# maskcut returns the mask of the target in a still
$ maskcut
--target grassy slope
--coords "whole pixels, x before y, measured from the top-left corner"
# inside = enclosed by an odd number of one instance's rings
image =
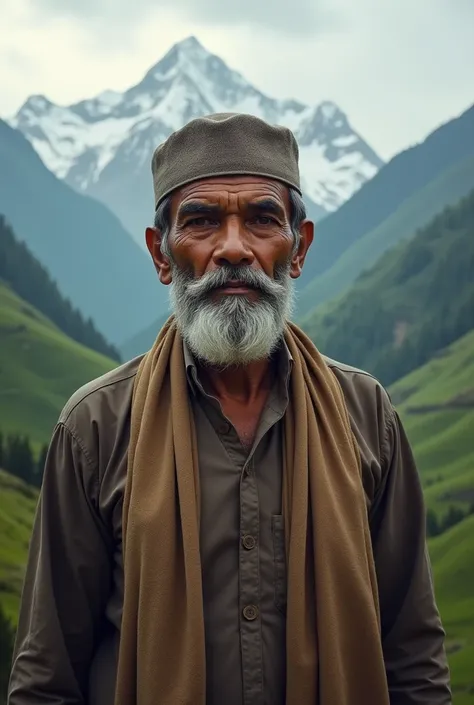
[[[115,362],[77,343],[66,336],[34,308],[15,295],[12,290],[0,282],[0,427],[3,432],[21,432],[30,436],[33,442],[42,443],[47,440],[60,411],[66,400],[76,389],[89,380],[101,375],[116,366]]]
[[[31,530],[37,501],[37,491],[16,478],[0,470],[0,601],[8,617],[15,623],[17,618],[19,599]]]
[[[454,705],[474,705],[474,582],[474,517],[472,515],[443,534],[430,541],[430,552],[433,564],[434,580],[437,600],[447,634],[447,648],[452,680]]]
[[[399,208],[378,226],[368,232],[349,247],[330,268],[315,278],[299,293],[297,313],[299,317],[303,316],[314,308],[344,292],[355,280],[359,274],[374,264],[382,254],[399,242],[413,237],[418,229],[426,225],[448,205],[455,204],[474,188],[474,156],[459,162],[432,181],[401,204]],[[318,230],[316,226],[316,238],[318,238]]]
[[[473,330],[436,357],[395,384],[390,389],[391,397],[402,418],[413,448],[424,486],[427,505],[442,516],[451,505],[467,509],[474,500],[474,333]],[[430,540],[430,552],[432,558],[437,599],[447,634],[447,646],[454,690],[454,705],[474,705],[474,545],[474,516],[471,516],[440,536]]]
[[[446,512],[451,505],[467,509],[474,501],[474,332],[473,330],[425,365],[402,379],[390,388],[392,399],[403,419],[409,438],[413,445],[419,469],[425,485],[427,504],[440,514]]]
[[[86,382],[113,368],[116,363],[70,339],[32,306],[21,299],[6,285],[0,281],[0,428],[4,433],[17,432],[28,434],[36,446],[47,441],[62,407],[72,392]],[[37,496],[36,491],[0,470],[0,599],[10,617],[16,619],[21,581]]]

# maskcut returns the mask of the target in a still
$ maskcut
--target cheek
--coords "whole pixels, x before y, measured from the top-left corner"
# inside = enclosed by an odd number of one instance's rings
[[[273,269],[278,266],[286,265],[291,261],[293,254],[293,237],[284,236],[275,240],[268,244],[265,255],[264,260],[266,262],[266,266]]]
[[[182,269],[192,273],[196,277],[200,276],[205,273],[212,257],[212,249],[206,241],[198,242],[183,242],[175,242],[171,250],[172,255],[177,266]]]

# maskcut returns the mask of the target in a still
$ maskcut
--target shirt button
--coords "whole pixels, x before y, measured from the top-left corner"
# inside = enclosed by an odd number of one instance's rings
[[[227,435],[229,434],[231,430],[231,426],[229,423],[225,422],[219,426],[219,433],[222,435]]]
[[[247,605],[243,610],[243,617],[249,621],[254,621],[258,616],[258,612],[259,614],[258,608],[254,605]]]
[[[245,535],[242,540],[243,545],[246,549],[250,550],[256,547],[256,540],[253,536],[249,535]]]

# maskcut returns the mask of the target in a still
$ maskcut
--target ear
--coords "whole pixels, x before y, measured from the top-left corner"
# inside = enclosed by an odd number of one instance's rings
[[[168,285],[171,283],[171,268],[169,260],[161,251],[161,231],[155,227],[147,227],[145,233],[146,244],[152,258],[153,262],[161,283]]]
[[[291,261],[290,275],[293,279],[297,279],[301,274],[307,252],[313,241],[314,235],[314,223],[309,220],[304,220],[300,227],[300,240],[298,249],[294,254]]]

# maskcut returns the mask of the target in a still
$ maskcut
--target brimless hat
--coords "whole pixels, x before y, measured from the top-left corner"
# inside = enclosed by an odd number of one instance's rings
[[[155,209],[160,201],[176,189],[195,180],[224,175],[253,175],[276,179],[294,188],[301,194],[298,160],[299,154],[296,139],[288,128],[269,124],[261,119],[247,114],[219,113],[192,120],[179,130],[175,132],[155,150],[152,160],[152,170],[155,198]]]

